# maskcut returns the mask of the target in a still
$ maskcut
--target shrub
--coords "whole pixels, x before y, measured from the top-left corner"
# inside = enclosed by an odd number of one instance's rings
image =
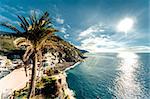
[[[57,86],[57,81],[56,83],[57,79],[55,77],[45,76],[46,77],[42,77],[41,80],[36,83],[36,87],[35,92],[36,96],[41,95],[41,94],[45,96],[45,97],[54,98],[58,96],[58,92],[59,86]],[[28,88],[30,87],[26,87],[22,89],[14,92],[15,99],[26,99],[28,92]]]

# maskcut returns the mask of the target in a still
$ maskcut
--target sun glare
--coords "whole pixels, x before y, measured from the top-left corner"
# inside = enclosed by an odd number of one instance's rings
[[[133,19],[129,18],[124,18],[126,19],[121,20],[117,26],[117,30],[121,32],[127,33],[128,31],[132,29],[134,23]]]
[[[134,62],[135,64],[138,58],[138,55],[134,54],[136,53],[130,52],[120,52],[117,57],[118,57],[124,60],[124,63],[126,63],[126,67],[129,66],[130,68],[130,65],[134,64]]]

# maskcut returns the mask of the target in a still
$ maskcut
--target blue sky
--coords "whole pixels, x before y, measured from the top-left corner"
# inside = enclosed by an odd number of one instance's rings
[[[0,3],[0,22],[9,22],[15,25],[17,25],[17,19],[16,15],[22,15],[27,16],[34,11],[39,15],[43,12],[48,11],[53,20],[54,26],[61,31],[60,36],[66,40],[72,43],[76,46],[80,48],[85,49],[92,52],[107,52],[124,51],[128,50],[133,51],[150,51],[150,44],[149,15],[149,11],[150,9],[149,4],[150,4],[149,0],[1,0]],[[125,18],[129,18],[133,20],[134,24],[132,28],[126,34],[117,30],[117,26],[119,22]],[[0,27],[0,31],[6,31],[7,29]]]

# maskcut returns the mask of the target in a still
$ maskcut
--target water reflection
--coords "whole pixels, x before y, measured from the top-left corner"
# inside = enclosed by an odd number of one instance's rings
[[[120,58],[119,71],[120,71],[119,74],[118,78],[115,81],[115,85],[116,83],[115,88],[116,92],[115,94],[118,99],[139,99],[141,98],[142,90],[141,92],[141,87],[142,87],[138,81],[136,75],[137,77],[136,73],[139,67],[139,59],[138,55],[134,54],[136,53],[126,52],[122,52],[124,53],[119,53],[117,57],[118,57],[119,60]]]

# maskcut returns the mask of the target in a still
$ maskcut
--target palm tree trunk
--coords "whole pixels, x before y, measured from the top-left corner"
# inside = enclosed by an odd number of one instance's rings
[[[28,98],[29,99],[33,96],[35,95],[35,87],[36,79],[37,65],[37,53],[34,53],[33,64],[32,71],[31,80],[30,87],[29,91]]]
[[[28,76],[27,71],[27,67],[28,66],[24,65],[24,71],[25,69],[26,78]]]

